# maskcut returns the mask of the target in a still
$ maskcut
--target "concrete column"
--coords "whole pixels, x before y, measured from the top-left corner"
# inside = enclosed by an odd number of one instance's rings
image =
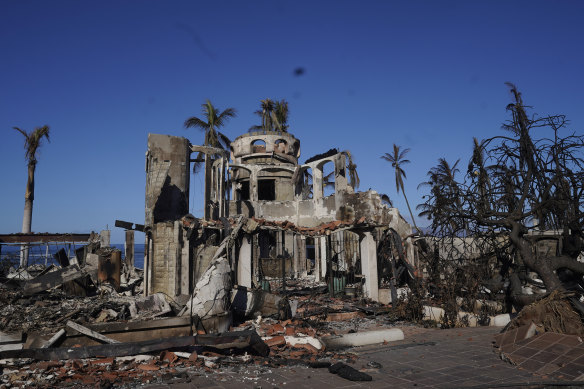
[[[169,283],[168,290],[174,292],[174,296],[177,296],[181,294],[181,282],[182,260],[181,256],[182,250],[181,251],[182,231],[180,221],[176,220],[173,225],[173,249],[170,254],[169,259],[175,268],[174,276],[174,280],[172,280],[172,284]]]
[[[179,252],[180,258],[180,295],[190,295],[192,291],[191,288],[192,283],[191,280],[191,276],[193,272],[192,266],[193,262],[191,259],[190,251],[190,244],[187,238],[187,231],[179,226],[180,231],[179,233],[181,238],[179,247],[180,253]]]
[[[338,259],[337,266],[337,270],[347,270],[347,267],[345,258],[344,235],[344,231],[340,231],[333,234],[335,240],[336,238],[336,247],[333,247],[333,255],[336,254]]]
[[[375,301],[379,301],[378,283],[377,260],[377,250],[376,243],[371,232],[365,232],[360,238],[360,243],[361,263],[362,273],[365,277],[365,288],[364,292],[365,296]]]
[[[297,277],[306,277],[308,268],[307,262],[306,251],[306,237],[301,235],[295,235],[295,249],[294,251],[295,259],[297,262]]]
[[[243,286],[250,288],[252,287],[252,237],[245,233],[242,237],[239,252],[239,258],[237,268],[237,284]]]
[[[258,189],[257,185],[258,181],[258,173],[256,169],[252,169],[250,173],[249,189],[250,191],[250,200],[253,201],[257,202],[258,200]]]
[[[151,286],[152,272],[153,268],[152,264],[153,248],[153,240],[146,234],[145,250],[144,273],[144,295],[146,296],[150,294]]]
[[[298,252],[297,241],[296,237],[292,231],[286,231],[285,240],[285,247],[288,252],[288,254],[292,256],[292,269],[294,278],[298,278],[299,274],[299,257]]]
[[[312,176],[313,188],[313,198],[314,200],[323,198],[323,176],[322,167],[318,168],[315,164],[314,166],[311,166],[312,170],[313,178]]]
[[[102,230],[100,233],[100,246],[103,247],[108,247],[110,246],[110,242],[111,230]]]
[[[342,191],[346,191],[348,186],[346,166],[346,156],[343,154],[339,154],[335,159],[335,193],[338,193]],[[344,172],[344,174],[340,173]]]
[[[316,237],[314,238],[315,254],[315,258],[313,274],[315,275],[315,279],[316,281],[320,281],[321,277],[320,276],[320,258],[321,254],[320,245],[320,238]]]
[[[219,217],[226,217],[225,206],[225,159],[220,157],[219,170],[219,183],[218,188],[219,186],[218,192],[219,212]]]
[[[319,238],[320,242],[320,276],[321,278],[325,278],[327,269],[327,240],[325,236]]]
[[[296,248],[294,243],[295,241],[294,237],[295,237],[294,233],[291,231],[285,231],[284,238],[284,249],[287,254],[291,257],[293,258],[295,255]]]
[[[297,236],[297,242],[296,251],[299,262],[299,267],[298,271],[300,276],[305,277],[307,273],[308,266],[306,252],[306,236]]]
[[[236,201],[240,201],[241,199],[236,195],[237,193],[237,183],[234,178],[235,172],[235,168],[232,172],[231,179],[232,179],[231,184],[231,188],[232,188],[231,192],[232,196],[231,200]]]

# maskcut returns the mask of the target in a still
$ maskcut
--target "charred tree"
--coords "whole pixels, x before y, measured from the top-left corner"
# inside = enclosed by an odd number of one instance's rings
[[[584,264],[577,259],[584,247],[583,225],[584,169],[584,137],[568,131],[566,117],[562,115],[540,117],[536,115],[529,116],[520,93],[514,85],[508,83],[513,101],[506,107],[512,118],[503,124],[504,133],[481,141],[475,139],[473,152],[466,174],[457,176],[456,163],[453,170],[444,159],[428,172],[428,181],[422,184],[430,189],[424,203],[418,206],[421,215],[431,220],[432,237],[427,240],[437,248],[441,262],[442,270],[481,266],[479,292],[488,293],[506,292],[511,302],[520,307],[533,301],[538,296],[525,294],[526,286],[538,286],[548,292],[556,290],[577,289],[582,291]],[[545,252],[538,250],[538,242],[543,238],[557,241],[556,249]],[[476,280],[465,277],[468,282]]]

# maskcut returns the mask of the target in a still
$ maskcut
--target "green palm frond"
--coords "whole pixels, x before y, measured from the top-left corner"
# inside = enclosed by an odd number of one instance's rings
[[[260,110],[254,111],[261,119],[261,125],[257,126],[251,126],[250,130],[256,129],[260,129],[264,131],[272,131],[275,126],[275,113],[274,115],[275,104],[273,100],[267,98],[260,101]]]
[[[230,142],[228,138],[217,130],[224,126],[229,119],[236,116],[236,110],[233,108],[228,108],[222,111],[213,105],[208,98],[202,106],[203,117],[201,118],[193,116],[187,119],[184,123],[185,128],[199,128],[205,132],[204,141],[204,145],[209,146],[223,148],[228,147]]]
[[[205,131],[210,127],[209,123],[206,122],[196,117],[189,117],[184,123],[185,128],[198,128],[204,131]]]
[[[391,164],[395,171],[396,192],[399,193],[401,188],[401,190],[404,196],[414,227],[420,232],[416,225],[415,220],[408,201],[405,191],[403,179],[406,178],[406,174],[402,167],[404,165],[410,163],[410,160],[405,159],[405,157],[410,150],[409,148],[401,149],[399,145],[393,144],[393,154],[387,153],[381,156],[381,158],[391,163]]]
[[[217,130],[218,139],[219,137],[219,142],[224,145],[226,149],[229,149],[230,143],[231,145],[231,140],[225,135],[222,133],[218,131]]]

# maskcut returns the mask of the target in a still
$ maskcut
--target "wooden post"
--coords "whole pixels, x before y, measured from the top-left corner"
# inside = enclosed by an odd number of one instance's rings
[[[125,230],[125,264],[131,276],[134,272],[134,230]]]

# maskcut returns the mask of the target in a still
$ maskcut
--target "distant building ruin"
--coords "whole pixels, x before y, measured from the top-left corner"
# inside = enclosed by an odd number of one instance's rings
[[[145,225],[146,238],[145,261],[145,294],[163,292],[171,296],[190,295],[199,279],[208,266],[218,245],[228,235],[235,218],[244,217],[252,219],[258,226],[252,231],[242,231],[228,250],[234,284],[250,288],[265,287],[265,281],[279,278],[296,279],[311,276],[317,281],[327,279],[334,289],[333,278],[344,279],[340,289],[347,283],[361,284],[364,296],[377,301],[389,301],[389,290],[381,282],[391,264],[404,267],[411,274],[416,263],[416,254],[412,240],[412,229],[395,208],[388,207],[376,191],[357,192],[348,179],[349,171],[355,167],[348,163],[348,153],[333,150],[309,159],[305,164],[299,164],[300,142],[291,133],[258,131],[244,134],[232,141],[230,151],[204,146],[191,145],[186,138],[150,133],[148,138]],[[203,220],[199,220],[189,214],[189,181],[193,162],[204,162],[205,199]],[[378,254],[384,240],[385,244],[383,259]],[[331,173],[325,176],[323,172],[327,163]],[[200,155],[199,160],[191,159],[191,155]],[[393,248],[387,252],[387,241]]]

